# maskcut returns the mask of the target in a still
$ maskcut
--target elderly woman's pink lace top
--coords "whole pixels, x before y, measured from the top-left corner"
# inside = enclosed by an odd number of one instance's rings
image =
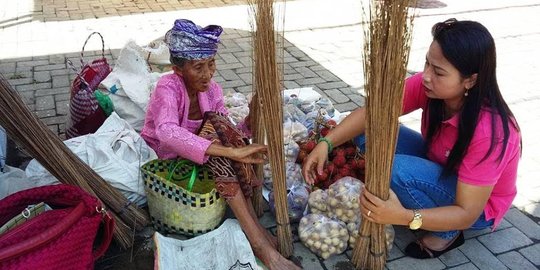
[[[182,77],[176,74],[169,74],[162,77],[159,81],[150,99],[147,109],[144,126],[142,130],[141,135],[151,148],[155,150],[159,158],[164,159],[170,159],[179,157],[191,160],[199,164],[203,164],[209,158],[205,153],[211,143],[209,140],[200,137],[195,134],[202,124],[202,120],[192,120],[188,119],[190,101]],[[216,82],[212,80],[208,91],[198,93],[199,106],[202,114],[208,111],[219,112],[228,115],[228,112],[224,105],[222,89]],[[239,127],[247,134],[244,124],[240,122]]]

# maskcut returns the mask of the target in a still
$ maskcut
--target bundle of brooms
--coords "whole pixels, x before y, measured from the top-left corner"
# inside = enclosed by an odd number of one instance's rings
[[[264,126],[262,122],[262,105],[260,104],[260,100],[257,95],[253,95],[250,104],[250,121],[251,126],[252,138],[254,143],[265,144],[266,136]],[[264,213],[263,201],[262,186],[261,186],[254,189],[252,197],[252,204],[256,213],[257,217],[261,217]],[[263,179],[264,175],[263,164],[255,164],[255,171],[257,179]],[[253,79],[254,83],[257,79],[255,77],[255,73],[253,73]]]
[[[281,78],[278,66],[277,45],[277,35],[275,29],[273,0],[247,0],[252,10],[255,21],[253,33],[254,87],[254,96],[257,108],[252,116],[258,119],[253,121],[260,126],[252,126],[257,132],[255,140],[260,143],[269,142],[268,148],[269,160],[271,168],[275,202],[278,244],[278,251],[286,258],[292,256],[292,238],[287,207],[285,172],[285,165],[283,133],[283,113],[281,83]]]
[[[29,110],[20,97],[4,77],[0,74],[0,125],[4,127],[8,136],[32,156],[62,183],[79,186],[89,193],[97,197],[106,205],[108,212],[115,220],[116,224],[114,236],[121,247],[128,248],[133,245],[133,230],[139,230],[149,222],[146,212],[132,204],[117,190],[106,182],[94,171],[67,148],[60,138],[55,134]]]
[[[257,96],[252,96],[252,105],[250,109],[251,120],[252,134],[253,142],[263,144],[265,143],[265,135],[264,126],[261,121],[262,119],[261,105],[259,104],[259,100]],[[260,217],[264,214],[263,201],[262,186],[261,186],[254,189],[252,199],[252,204],[254,208],[255,212],[258,217]],[[264,175],[263,170],[263,164],[256,164],[255,169],[256,177],[259,179],[263,179]]]
[[[365,187],[373,194],[384,200],[388,199],[392,166],[397,141],[398,125],[398,118],[401,113],[404,82],[410,47],[413,16],[408,17],[408,7],[414,1],[410,0],[386,0],[380,1],[372,0],[367,21],[368,28],[364,28],[364,44],[363,57],[366,98],[366,178]],[[372,223],[363,219],[359,232],[359,237],[353,251],[352,262],[359,269],[383,269],[386,261],[386,246],[384,225]]]

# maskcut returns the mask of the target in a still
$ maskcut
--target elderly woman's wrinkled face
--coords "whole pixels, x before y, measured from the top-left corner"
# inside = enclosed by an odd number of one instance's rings
[[[198,60],[191,60],[187,62],[181,67],[175,67],[175,72],[179,73],[183,77],[187,90],[193,93],[196,92],[204,92],[208,90],[210,85],[210,82],[216,69],[215,61],[214,57]]]

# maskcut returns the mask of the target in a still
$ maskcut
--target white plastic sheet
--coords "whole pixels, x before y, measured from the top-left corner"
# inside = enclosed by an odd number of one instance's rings
[[[106,120],[102,126],[93,134],[73,138],[64,142],[68,147],[75,154],[105,180],[124,194],[126,198],[135,203],[142,206],[146,201],[142,176],[139,169],[141,165],[158,157],[155,153],[132,127],[128,123],[113,112]],[[34,159],[29,164],[26,169],[26,173],[29,178],[37,183],[38,186],[54,184],[59,183],[45,168]]]
[[[236,219],[227,219],[219,228],[203,235],[187,240],[179,240],[174,238],[166,237],[157,232],[154,234],[155,258],[155,262],[154,269],[169,270],[219,270],[260,269],[257,264],[255,258],[248,241]]]
[[[19,191],[24,190],[35,187],[35,183],[29,180],[26,175],[24,171],[18,168],[5,165],[4,170],[0,175],[0,200],[14,193]]]

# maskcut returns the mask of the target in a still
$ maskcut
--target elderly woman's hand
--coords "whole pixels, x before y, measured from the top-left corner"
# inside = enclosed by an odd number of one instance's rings
[[[267,146],[258,144],[251,144],[244,147],[236,148],[231,148],[229,157],[230,159],[244,163],[254,163],[258,164],[262,163],[266,160]]]
[[[212,143],[207,150],[205,154],[211,156],[219,156],[228,158],[239,162],[246,163],[254,163],[258,164],[263,163],[266,159],[266,154],[268,150],[266,145],[255,144],[251,144],[243,147],[226,147],[221,145],[217,143]]]

